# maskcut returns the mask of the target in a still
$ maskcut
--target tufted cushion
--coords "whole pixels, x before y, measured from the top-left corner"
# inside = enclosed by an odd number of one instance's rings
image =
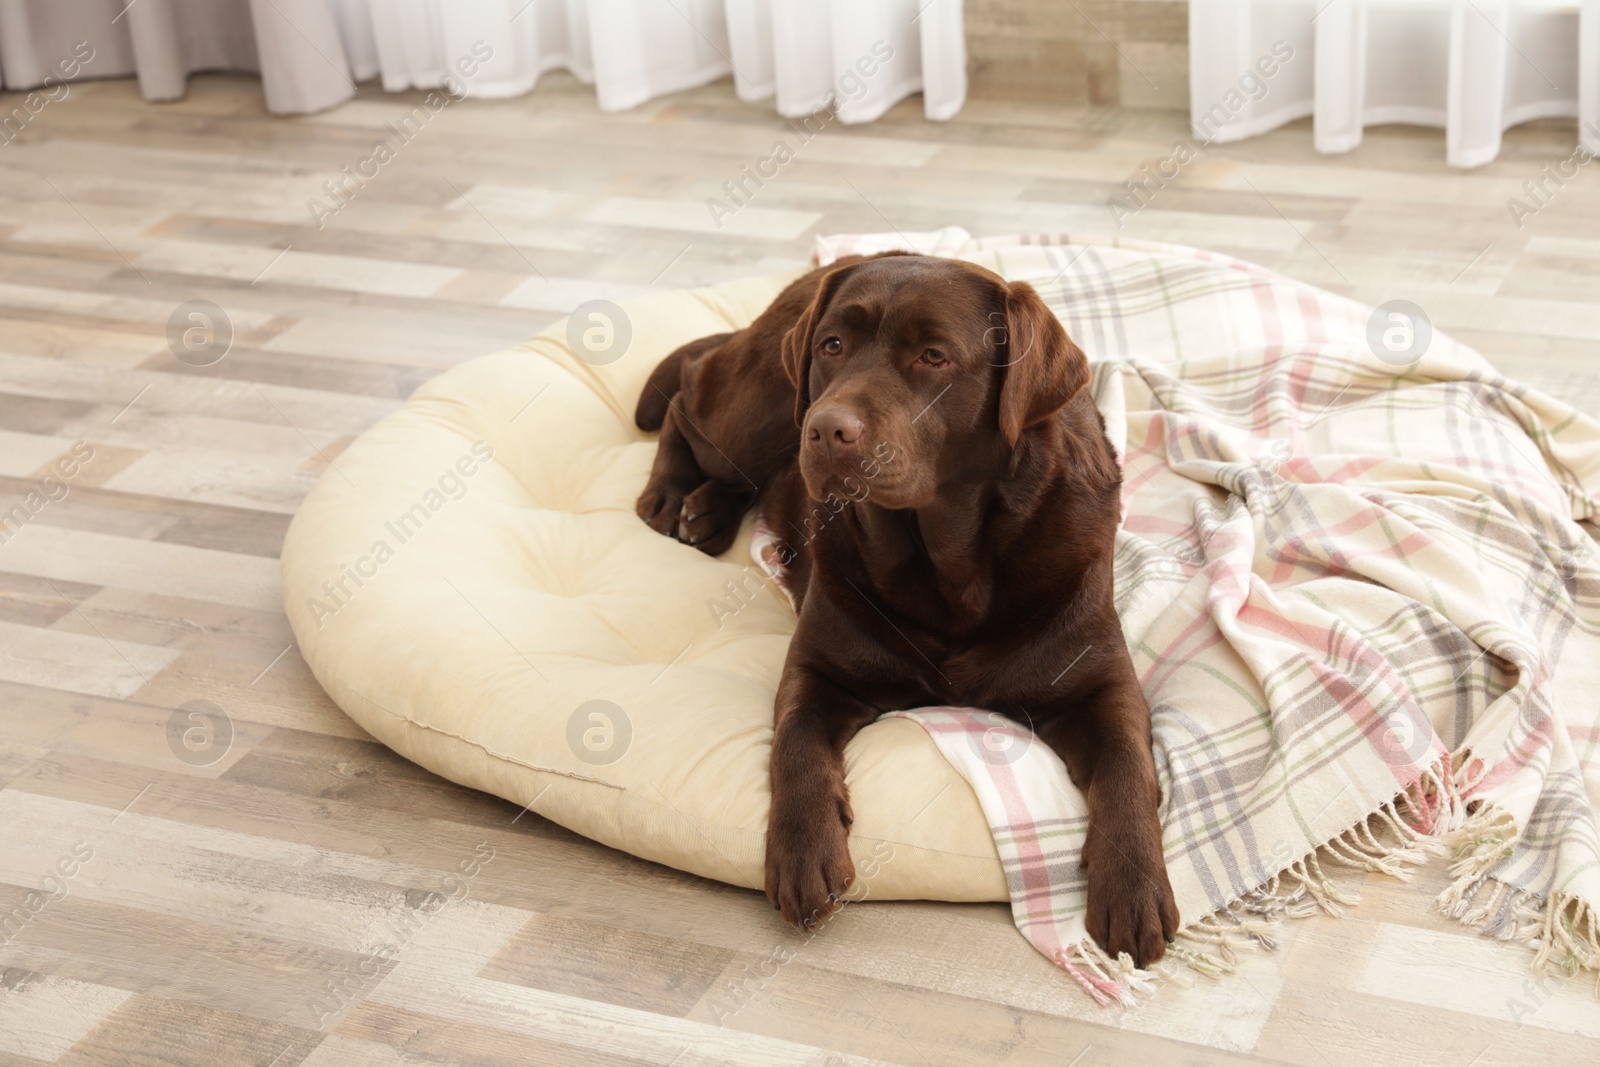
[[[772,277],[640,298],[623,305],[631,336],[619,358],[578,358],[563,321],[517,349],[465,363],[434,379],[336,458],[293,520],[282,555],[287,611],[306,661],[336,703],[393,750],[447,778],[498,795],[597,841],[696,874],[751,888],[762,884],[773,699],[793,622],[787,603],[748,560],[748,532],[719,560],[652,533],[632,512],[655,453],[655,439],[633,427],[632,410],[649,371],[675,347],[694,338],[743,326],[764,309],[790,277]],[[1006,901],[1006,884],[987,825],[971,790],[915,722],[890,718],[866,728],[845,756],[856,819],[851,840],[858,867],[857,897]]]

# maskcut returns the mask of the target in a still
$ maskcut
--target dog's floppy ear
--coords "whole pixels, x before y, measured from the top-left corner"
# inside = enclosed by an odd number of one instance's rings
[[[1001,355],[1004,376],[999,403],[999,422],[1007,443],[1014,447],[1026,429],[1048,419],[1063,408],[1088,383],[1090,375],[1088,360],[1030,284],[1015,281],[1004,288],[1005,324]]]
[[[781,346],[782,363],[787,376],[796,389],[794,419],[797,427],[803,425],[806,411],[810,403],[809,379],[812,361],[813,337],[816,325],[843,277],[861,260],[857,259],[845,265],[835,267],[819,278],[813,299],[783,338]]]

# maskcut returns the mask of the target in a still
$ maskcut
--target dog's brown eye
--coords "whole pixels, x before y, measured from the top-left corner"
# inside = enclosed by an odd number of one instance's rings
[[[934,367],[942,367],[950,361],[937,349],[928,349],[919,358],[919,362]]]
[[[826,354],[833,355],[839,355],[842,351],[842,341],[837,337],[830,337],[822,343],[823,350]]]

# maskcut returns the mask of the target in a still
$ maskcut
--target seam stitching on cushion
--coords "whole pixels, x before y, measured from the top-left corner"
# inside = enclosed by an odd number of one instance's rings
[[[764,831],[742,830],[711,823],[700,817],[688,814],[670,803],[653,800],[641,792],[619,787],[626,795],[657,807],[669,809],[688,823],[701,827],[715,828],[722,832],[765,836]],[[988,854],[968,854],[875,836],[871,837],[861,835],[856,839],[867,842],[882,843],[946,857],[979,860],[994,860],[995,856]]]
[[[482,743],[454,732],[420,722],[412,718],[392,711],[348,686],[350,691],[371,705],[399,720],[420,729],[441,734],[476,748],[497,759],[528,769],[581,781],[594,783],[625,793],[627,788],[594,777],[529,763],[497,751]]]
[[[532,764],[496,751],[481,743],[454,732],[423,723],[389,709],[346,686],[353,693],[371,705],[404,723],[449,737],[478,749],[493,757],[527,769],[585,782],[591,782],[618,791],[629,797],[653,806],[670,810],[692,825],[716,827],[722,832],[733,828],[717,826],[695,816],[688,815],[673,805],[653,800],[643,793],[593,777]],[[993,859],[992,856],[963,853],[879,837],[861,839],[880,842],[937,855],[976,860]],[[737,834],[753,834],[757,831],[736,830]]]

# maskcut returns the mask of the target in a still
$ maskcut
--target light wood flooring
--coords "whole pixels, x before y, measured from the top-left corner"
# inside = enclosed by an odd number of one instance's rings
[[[320,230],[305,204],[419,98],[366,91],[333,113],[292,121],[266,117],[252,79],[202,76],[182,104],[147,106],[131,81],[78,85],[0,151],[0,510],[20,502],[79,440],[95,455],[0,551],[0,925],[0,1065],[125,1065],[896,1064],[1448,1064],[1459,1067],[1600,1062],[1600,1005],[1592,982],[1532,984],[1525,949],[1480,939],[1434,914],[1438,868],[1408,883],[1344,875],[1365,899],[1345,916],[1286,924],[1278,951],[1243,955],[1235,976],[1167,990],[1138,1010],[1098,1010],[1015,933],[1007,907],[883,902],[852,907],[774,976],[761,962],[795,940],[760,898],[622,855],[411,766],[365,736],[324,695],[299,657],[280,606],[276,558],[287,521],[330,457],[441,368],[519,341],[584,301],[801,266],[817,233],[963,226],[977,235],[1033,230],[1107,231],[1107,196],[1186,134],[1183,114],[974,101],[949,125],[926,124],[915,98],[868,128],[829,127],[719,232],[703,204],[784,130],[766,105],[740,105],[725,82],[607,117],[571,78],[549,75],[529,97],[452,104]],[[1350,156],[1317,157],[1306,123],[1203,155],[1129,223],[1126,233],[1222,249],[1371,303],[1404,297],[1511,373],[1600,415],[1600,164],[1591,164],[1520,230],[1505,203],[1573,150],[1571,122],[1514,131],[1499,162],[1469,174],[1446,169],[1440,132],[1381,128]],[[168,316],[191,299],[226,308],[235,340],[218,364],[191,367],[168,349]],[[232,724],[224,756],[218,736],[182,735],[211,704]],[[482,846],[494,853],[457,900],[445,881]],[[746,982],[749,1002],[719,1022],[716,1008]]]

